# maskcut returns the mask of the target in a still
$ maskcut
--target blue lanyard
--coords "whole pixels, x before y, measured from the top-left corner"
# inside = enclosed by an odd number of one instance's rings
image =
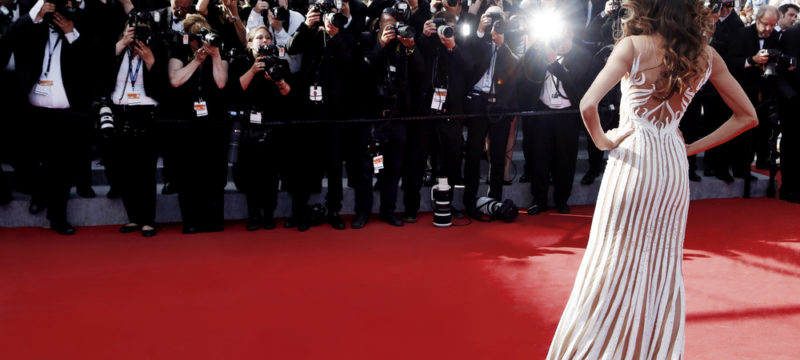
[[[49,77],[49,74],[51,66],[52,57],[61,40],[60,34],[52,48],[49,47],[50,41],[50,39],[48,39],[47,47],[48,53],[48,57],[46,69],[45,74],[45,78]]]
[[[131,89],[134,90],[134,87],[139,75],[140,70],[143,62],[142,58],[140,57],[135,71],[132,71],[132,64],[133,60],[132,51],[128,47],[127,51],[129,58],[129,63],[128,76],[131,82]]]

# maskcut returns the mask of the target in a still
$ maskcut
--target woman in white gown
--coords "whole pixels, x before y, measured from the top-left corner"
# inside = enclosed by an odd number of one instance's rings
[[[597,201],[586,252],[579,269],[574,287],[551,344],[547,359],[682,359],[684,345],[685,305],[682,272],[682,250],[690,195],[687,157],[723,143],[757,124],[755,112],[744,92],[728,71],[722,59],[708,44],[713,31],[713,21],[701,0],[632,0],[624,3],[628,13],[623,20],[623,33],[607,63],[582,99],[580,106],[584,122],[593,141],[600,150],[611,150]],[[687,146],[678,129],[679,121],[695,93],[707,81],[711,82],[734,113],[719,129]],[[621,80],[620,127],[604,133],[600,124],[597,109],[600,99]]]

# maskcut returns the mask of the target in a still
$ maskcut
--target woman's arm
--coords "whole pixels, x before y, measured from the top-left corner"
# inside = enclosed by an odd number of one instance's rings
[[[227,83],[228,79],[228,62],[222,59],[219,48],[213,47],[214,46],[205,45],[204,48],[208,54],[212,57],[213,73],[213,77],[218,88],[220,89],[224,89]]]
[[[612,139],[604,132],[600,123],[598,108],[599,103],[604,96],[610,91],[631,68],[634,55],[634,49],[632,41],[629,37],[621,40],[614,48],[606,64],[597,76],[592,84],[589,88],[580,102],[580,110],[585,125],[595,145],[601,150],[609,150],[617,147],[622,140],[632,133],[632,129],[624,133],[616,135]]]
[[[265,70],[265,63],[259,60],[263,58],[257,58],[249,69],[243,74],[239,78],[239,82],[242,90],[246,91],[256,74]]]
[[[182,86],[185,82],[189,80],[193,74],[199,67],[202,62],[200,52],[196,57],[185,66],[183,64],[181,60],[174,58],[170,58],[168,64],[168,72],[170,85],[175,88]],[[201,55],[204,61],[205,55]]]
[[[710,134],[687,146],[687,155],[693,155],[719,145],[733,138],[747,130],[756,126],[758,123],[756,112],[749,99],[742,88],[729,72],[724,61],[714,49],[709,47],[712,54],[712,72],[709,79],[728,107],[732,110],[733,114],[725,123]]]

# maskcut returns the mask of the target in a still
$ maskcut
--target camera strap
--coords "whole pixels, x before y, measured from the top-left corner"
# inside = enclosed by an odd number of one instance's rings
[[[142,57],[137,55],[139,59],[135,71],[133,71],[133,58],[134,58],[132,50],[129,48],[127,48],[129,68],[128,69],[128,77],[131,83],[131,89],[135,91],[135,85],[139,75],[143,61]]]

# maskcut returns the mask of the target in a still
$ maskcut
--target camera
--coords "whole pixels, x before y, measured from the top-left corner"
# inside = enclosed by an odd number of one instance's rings
[[[348,20],[344,15],[334,11],[337,9],[334,0],[317,0],[314,6],[314,11],[320,13],[324,20],[330,23],[337,28],[341,29],[345,26]],[[315,25],[320,27],[320,22]]]
[[[55,12],[59,13],[66,19],[71,21],[74,20],[77,15],[79,10],[80,2],[76,0],[72,0],[72,4],[68,5],[68,0],[45,0],[46,3],[53,3],[55,6]],[[52,25],[53,13],[46,13],[43,20]]]
[[[487,14],[491,20],[491,24],[485,29],[487,34],[492,32],[492,30],[499,34],[504,34],[506,26],[505,25],[505,21],[502,13],[492,12]]]
[[[223,39],[219,34],[212,30],[207,28],[203,28],[197,35],[205,42],[214,47],[220,48],[223,44]]]
[[[735,6],[735,2],[733,1],[726,1],[712,0],[707,2],[706,1],[705,6],[709,8],[712,13],[718,13],[723,7],[727,7],[731,8]]]
[[[231,131],[229,139],[228,154],[228,159],[227,157],[228,164],[233,164],[238,163],[240,144],[244,135],[243,132],[244,111],[229,111],[229,116],[232,122],[231,125]]]
[[[102,135],[107,138],[114,132],[115,126],[115,121],[113,113],[110,107],[110,101],[105,97],[101,97],[100,101],[94,104],[98,111],[98,126]]]
[[[453,26],[448,25],[446,20],[443,18],[434,18],[432,20],[437,29],[437,33],[443,37],[448,38],[452,38],[455,34],[455,30]]]
[[[797,58],[787,55],[776,49],[765,49],[769,56],[769,58],[766,64],[764,74],[763,72],[762,77],[767,78],[772,78],[778,75],[779,70],[786,70],[792,67],[797,67]]]
[[[482,197],[477,200],[476,206],[478,211],[493,220],[500,219],[508,223],[512,222],[519,214],[519,210],[512,200],[508,199],[501,201],[488,197]]]
[[[265,71],[273,81],[277,82],[286,78],[286,77],[289,72],[288,68],[283,60],[279,58],[279,50],[277,46],[273,45],[266,45],[259,47],[257,53],[259,57],[263,57],[260,61],[265,64]]]
[[[278,20],[284,22],[289,21],[290,14],[288,10],[282,7],[280,7],[277,0],[266,0],[270,8],[261,12],[261,16],[263,17],[264,24],[269,24],[269,20],[268,15],[270,13]]]
[[[127,25],[134,29],[134,41],[140,41],[148,45],[152,39],[153,35],[153,30],[155,27],[152,14],[148,12],[141,12],[131,11],[128,15]]]
[[[395,25],[392,28],[397,36],[400,36],[406,38],[413,38],[416,34],[416,29],[413,27],[408,25],[407,22],[411,16],[411,6],[404,0],[398,0],[395,4],[388,8],[384,9],[384,13],[391,15],[396,21]]]

